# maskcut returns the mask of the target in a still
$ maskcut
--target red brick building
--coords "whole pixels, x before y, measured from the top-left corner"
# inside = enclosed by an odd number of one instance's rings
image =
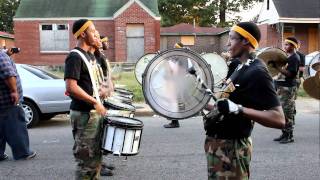
[[[9,33],[0,31],[0,49],[3,48],[10,48],[15,47],[14,40],[14,35],[13,35]]]
[[[320,1],[310,0],[264,0],[261,11],[260,10],[258,21],[260,29],[262,33],[262,37],[260,47],[265,47],[269,46],[274,47],[282,47],[283,42],[286,37],[293,36],[300,40],[301,44],[301,51],[307,54],[308,53],[316,51],[320,49]]]
[[[170,27],[162,27],[160,35],[161,37],[160,49],[163,50],[170,48],[173,48],[174,44],[178,42],[182,42],[186,46],[195,51],[199,53],[204,53],[202,52],[209,53],[216,52],[220,54],[221,52],[226,51],[226,44],[229,30],[224,28],[206,27],[201,27],[190,24],[181,23]]]
[[[14,18],[15,42],[16,46],[21,48],[21,52],[15,57],[16,62],[23,63],[41,65],[59,65],[63,64],[67,54],[75,45],[75,40],[71,31],[73,22],[78,19],[85,18],[92,20],[100,34],[108,36],[110,45],[110,49],[105,52],[111,62],[135,62],[143,54],[157,51],[160,47],[160,18],[157,0],[67,0],[69,1],[61,0],[22,0]]]

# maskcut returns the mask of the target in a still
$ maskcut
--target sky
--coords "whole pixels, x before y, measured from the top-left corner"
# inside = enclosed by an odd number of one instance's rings
[[[241,16],[242,18],[241,22],[242,21],[248,21],[252,19],[258,14],[259,14],[261,8],[263,3],[256,3],[252,8],[247,10],[243,10],[240,12],[235,14],[235,16]]]

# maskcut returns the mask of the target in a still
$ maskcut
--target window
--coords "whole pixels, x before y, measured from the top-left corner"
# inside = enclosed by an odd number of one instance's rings
[[[267,10],[271,9],[270,8],[270,2],[271,1],[267,0]]]
[[[40,50],[43,51],[53,51],[51,52],[58,51],[69,51],[69,28],[68,24],[41,24],[40,27]]]
[[[181,36],[181,43],[185,45],[194,45],[195,43],[195,37],[193,36]]]
[[[294,32],[295,30],[293,26],[284,26],[284,33],[289,33],[294,34]]]

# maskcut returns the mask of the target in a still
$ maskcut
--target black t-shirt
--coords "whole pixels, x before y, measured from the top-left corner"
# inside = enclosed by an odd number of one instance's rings
[[[272,80],[265,65],[261,61],[256,59],[249,66],[245,66],[240,69],[239,75],[233,82],[236,88],[230,95],[229,99],[235,103],[240,104],[245,107],[252,108],[258,110],[268,110],[272,108],[281,105],[275,91]],[[221,137],[228,139],[233,139],[249,137],[251,134],[253,127],[253,121],[241,115],[235,115],[231,114],[224,116],[223,120],[210,127],[206,134],[214,136],[216,134]]]
[[[285,77],[285,81],[289,88],[290,87],[295,86],[296,84],[296,78],[298,73],[300,61],[300,58],[298,54],[296,53],[292,54],[292,55],[288,57],[288,64],[286,68],[286,70],[290,72],[291,74],[290,78],[289,76],[287,76]]]
[[[305,55],[298,51],[297,52],[298,56],[299,55],[300,60],[299,67],[304,67],[305,65]],[[299,71],[299,78],[303,77],[303,71]]]
[[[228,65],[228,72],[226,78],[227,79],[229,78],[238,66],[240,63],[241,65],[241,61],[237,58],[229,60],[232,62]]]
[[[70,52],[65,61],[65,70],[64,79],[73,79],[77,80],[77,84],[87,93],[92,96],[93,95],[93,91],[92,84],[90,77],[89,72],[86,65],[79,54],[75,52]],[[93,105],[90,104],[86,102],[75,98],[71,96],[70,96],[72,100],[70,107],[71,110],[75,110],[79,111],[88,112],[93,109]],[[90,62],[91,58],[87,52],[86,52],[80,48],[76,47],[75,49],[76,49],[82,52],[87,58]]]

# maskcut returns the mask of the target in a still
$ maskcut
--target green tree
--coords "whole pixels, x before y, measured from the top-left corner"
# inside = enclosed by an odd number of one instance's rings
[[[3,31],[13,33],[13,16],[14,16],[17,9],[19,5],[20,1],[21,0],[0,0],[0,31]]]
[[[191,23],[195,22],[198,26],[212,26],[214,25],[222,27],[229,26],[238,21],[242,19],[238,16],[231,18],[228,22],[226,19],[226,14],[232,14],[238,12],[242,9],[247,9],[253,6],[256,2],[260,2],[264,0],[159,0],[159,10],[162,17],[161,25],[165,26],[169,26],[180,23]]]

